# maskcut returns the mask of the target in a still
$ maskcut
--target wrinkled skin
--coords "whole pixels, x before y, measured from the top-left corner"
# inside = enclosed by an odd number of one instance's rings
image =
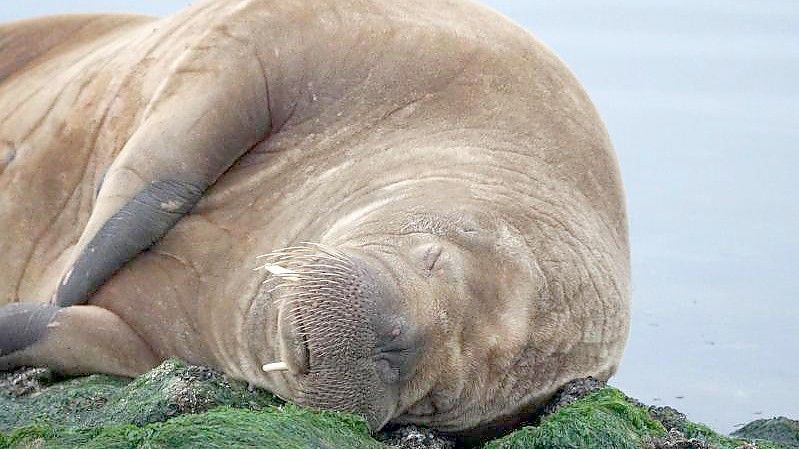
[[[565,66],[536,40],[492,11],[462,0],[386,1],[210,0],[162,20],[131,16],[79,16],[46,18],[0,26],[0,305],[0,367],[43,364],[70,373],[101,372],[134,376],[172,355],[216,368],[308,406],[361,412],[375,430],[389,422],[422,424],[453,433],[507,426],[545,402],[562,384],[579,377],[609,378],[618,367],[628,330],[628,247],[623,195],[617,165],[606,132],[591,103]],[[288,371],[263,372],[262,364],[285,361]]]

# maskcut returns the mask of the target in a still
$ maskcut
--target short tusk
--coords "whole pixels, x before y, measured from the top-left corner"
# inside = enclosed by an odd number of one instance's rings
[[[289,369],[287,364],[284,362],[274,362],[276,363],[271,363],[263,365],[262,368],[264,372],[266,372],[287,371]]]

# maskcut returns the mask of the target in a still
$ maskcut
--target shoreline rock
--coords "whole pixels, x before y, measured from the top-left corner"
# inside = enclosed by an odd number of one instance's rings
[[[784,417],[775,417],[777,418],[755,420],[732,433],[733,436],[747,439],[758,440],[766,440],[780,443],[788,448],[795,449],[799,449],[799,420],[794,420]]]
[[[189,365],[177,360],[169,360],[135,380],[99,375],[62,379],[42,369],[32,369],[0,374],[0,448],[124,448],[263,447],[293,449],[307,448],[354,449],[450,449],[459,447],[456,441],[430,430],[411,426],[397,428],[371,436],[362,418],[341,413],[313,411],[282,402],[267,392],[251,388],[211,369]],[[650,407],[626,396],[619,390],[589,378],[572,382],[559,391],[535,423],[477,447],[485,449],[548,449],[552,448],[605,449],[794,449],[792,437],[799,441],[799,423],[785,418],[752,423],[729,436],[721,435],[702,425],[691,422],[681,413],[669,407]]]

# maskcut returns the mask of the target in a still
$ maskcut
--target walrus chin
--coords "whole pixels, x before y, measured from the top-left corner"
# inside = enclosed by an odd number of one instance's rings
[[[351,412],[364,416],[372,429],[379,429],[389,421],[396,410],[399,392],[399,383],[413,371],[414,357],[408,355],[417,353],[407,321],[400,318],[396,305],[396,297],[364,258],[316,243],[304,243],[298,246],[281,249],[259,257],[261,264],[256,270],[266,270],[272,275],[264,282],[269,284],[269,295],[278,311],[278,330],[281,360],[262,366],[265,372],[283,374],[290,388],[290,400],[310,407]]]

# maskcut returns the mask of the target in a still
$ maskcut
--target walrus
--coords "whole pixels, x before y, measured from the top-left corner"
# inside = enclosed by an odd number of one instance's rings
[[[216,368],[302,405],[360,413],[375,431],[388,423],[421,425],[454,433],[505,426],[536,410],[565,382],[588,375],[607,380],[618,367],[628,331],[629,257],[624,198],[618,166],[607,132],[590,100],[563,62],[522,28],[492,10],[465,0],[234,0],[206,0],[163,19],[128,15],[65,15],[16,22],[0,26],[0,300],[0,369],[35,364],[70,374],[103,373],[136,377],[169,356]]]

